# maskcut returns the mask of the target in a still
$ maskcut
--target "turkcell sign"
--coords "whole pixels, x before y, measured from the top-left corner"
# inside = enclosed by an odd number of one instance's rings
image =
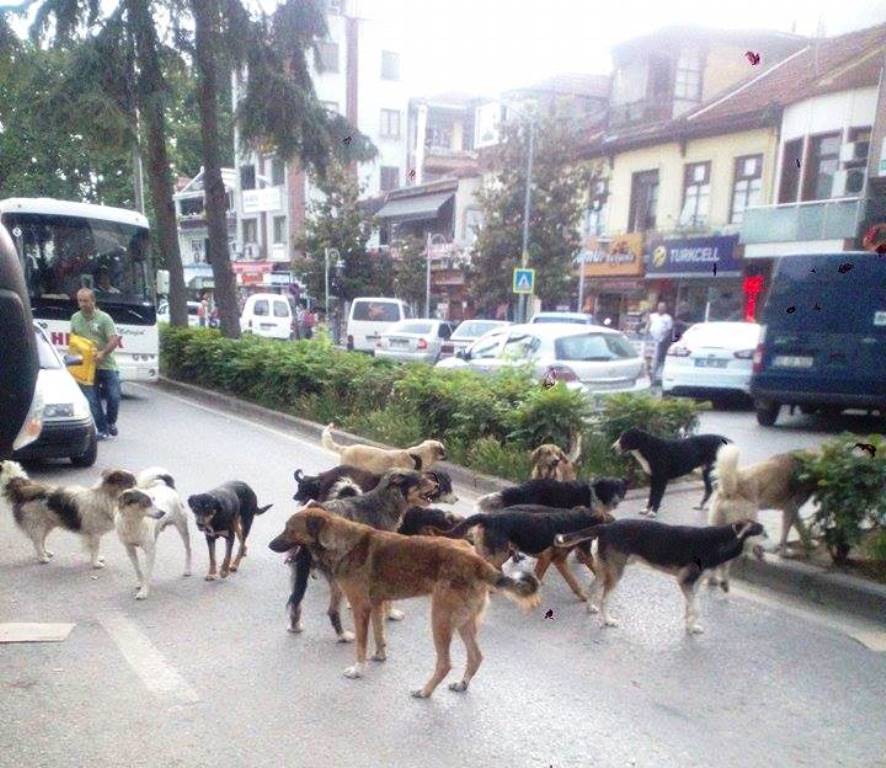
[[[652,243],[647,268],[647,276],[658,275],[670,277],[714,275],[721,276],[739,276],[741,272],[741,263],[736,253],[739,235],[669,239]]]

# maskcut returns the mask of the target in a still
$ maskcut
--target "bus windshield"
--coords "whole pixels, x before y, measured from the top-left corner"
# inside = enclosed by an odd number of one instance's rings
[[[152,299],[148,255],[148,229],[130,224],[89,218],[45,214],[10,212],[4,215],[4,223],[12,234],[22,259],[30,296],[38,305],[41,299],[73,300],[81,287],[93,288],[100,304],[142,304]]]

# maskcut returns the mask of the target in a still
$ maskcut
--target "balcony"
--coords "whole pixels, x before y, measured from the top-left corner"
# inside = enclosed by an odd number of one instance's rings
[[[741,242],[747,245],[800,242],[808,244],[817,241],[832,242],[855,239],[865,218],[865,200],[860,197],[834,199],[748,208],[744,214],[740,235]]]

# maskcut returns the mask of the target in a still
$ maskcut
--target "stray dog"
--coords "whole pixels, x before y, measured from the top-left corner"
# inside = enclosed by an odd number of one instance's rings
[[[159,468],[152,468],[139,474],[137,487],[124,491],[118,499],[118,508],[115,525],[118,536],[125,547],[136,573],[139,583],[136,599],[146,599],[149,593],[156,551],[156,539],[167,526],[175,526],[182,540],[186,555],[184,576],[190,576],[192,557],[185,506],[175,488],[174,481],[169,473]],[[144,574],[140,566],[137,549],[143,549],[145,562]]]
[[[530,456],[532,463],[531,479],[551,479],[561,481],[573,481],[577,479],[575,468],[575,463],[581,455],[581,435],[579,435],[575,444],[568,454],[554,444],[544,444],[535,449]]]
[[[592,586],[593,593],[588,605],[589,612],[601,612],[605,626],[618,626],[607,610],[607,598],[620,580],[628,563],[640,559],[655,569],[674,575],[684,596],[686,607],[685,616],[686,630],[693,634],[703,632],[702,627],[697,622],[697,586],[703,572],[716,567],[740,555],[753,537],[765,537],[763,525],[751,520],[738,521],[730,525],[711,527],[674,526],[648,520],[622,519],[571,534],[556,536],[556,546],[573,546],[585,540],[594,539],[598,541],[597,560],[601,573]],[[596,598],[603,591],[598,607]]]
[[[400,525],[406,510],[437,487],[436,482],[415,470],[395,469],[385,474],[373,490],[361,495],[326,500],[322,504],[323,509],[346,519],[365,524],[381,530],[396,531]],[[310,550],[303,547],[296,552],[288,554],[287,561],[291,567],[291,593],[287,604],[289,612],[289,632],[301,633],[301,607],[312,565],[316,565],[330,585],[330,601],[327,615],[340,642],[349,642],[354,638],[350,632],[343,630],[340,614],[341,592],[332,574],[312,558]],[[389,607],[388,616],[396,621],[403,618],[402,612]],[[308,505],[321,506],[315,500]]]
[[[136,476],[125,470],[104,470],[99,482],[90,488],[78,486],[52,487],[31,480],[17,461],[0,461],[0,492],[11,506],[16,523],[32,542],[39,562],[49,563],[54,554],[45,548],[46,537],[55,528],[60,527],[81,535],[89,553],[93,568],[104,568],[104,558],[99,554],[101,537],[114,528],[114,514],[118,497],[124,491],[136,485]]]
[[[646,510],[641,513],[653,517],[657,514],[668,482],[701,467],[703,475],[705,491],[702,501],[695,509],[703,510],[713,491],[711,475],[716,459],[717,450],[723,445],[731,442],[727,437],[711,434],[699,435],[677,440],[662,439],[640,429],[632,428],[624,431],[612,447],[618,454],[631,453],[644,471],[651,477],[650,494]]]
[[[194,513],[197,527],[205,536],[209,552],[210,565],[205,580],[212,581],[217,578],[216,568],[215,547],[216,539],[221,536],[225,538],[226,548],[225,556],[218,574],[225,579],[230,572],[236,572],[242,559],[247,553],[246,541],[252,526],[255,515],[260,515],[270,509],[271,504],[259,508],[256,493],[243,481],[232,481],[223,484],[207,492],[189,496],[188,505]],[[235,537],[239,540],[239,549],[233,564],[231,558]]]
[[[294,472],[294,477],[298,486],[297,492],[293,495],[294,500],[303,504],[311,500],[319,502],[359,495],[373,490],[383,475],[368,472],[359,468],[346,465],[341,465],[314,476],[307,476],[299,469]],[[426,498],[415,501],[419,505],[423,503],[428,504],[435,502],[456,503],[458,498],[453,491],[451,478],[447,473],[437,470],[429,470],[422,473],[436,483],[436,488],[426,494]]]
[[[450,512],[431,507],[414,506],[407,509],[396,532],[406,536],[425,535],[440,535],[440,531],[447,530],[462,522],[462,518]]]
[[[556,534],[576,532],[590,526],[613,520],[612,516],[605,512],[587,507],[578,507],[572,510],[527,504],[508,507],[501,511],[489,514],[481,513],[470,516],[453,528],[440,534],[448,538],[462,538],[471,528],[480,527],[479,532],[475,536],[475,548],[478,554],[498,568],[516,551],[538,557],[536,576],[541,580],[550,565],[554,564],[574,593],[582,600],[587,600],[587,595],[565,562],[569,551],[551,552]],[[588,546],[582,553],[582,562],[595,574],[592,557]]]
[[[792,525],[804,539],[807,533],[799,515],[800,508],[808,501],[815,489],[815,482],[802,483],[797,478],[799,463],[794,452],[775,455],[764,461],[742,469],[738,469],[739,451],[735,445],[725,445],[718,450],[715,472],[718,482],[718,488],[712,499],[709,520],[710,525],[724,525],[743,519],[757,520],[759,509],[780,509],[782,513],[782,526],[779,550],[783,555],[786,551],[788,534]],[[709,580],[709,584],[721,586],[724,591],[728,591],[730,563],[724,563]]]
[[[433,464],[446,458],[445,446],[437,440],[426,440],[415,446],[405,449],[383,449],[359,444],[348,446],[342,446],[334,441],[331,434],[334,424],[330,423],[323,431],[321,437],[322,446],[328,450],[339,453],[343,464],[355,466],[373,473],[382,474],[392,469],[401,468],[421,470],[430,468]]]
[[[516,505],[533,504],[566,509],[570,509],[578,506],[598,508],[612,512],[624,498],[628,486],[624,479],[603,477],[588,481],[571,481],[565,482],[549,479],[536,479],[478,498],[477,505],[482,512],[491,512]]]
[[[269,544],[272,551],[285,552],[297,544],[309,549],[340,586],[352,605],[357,638],[356,664],[344,670],[345,677],[360,678],[365,671],[369,623],[371,618],[376,650],[372,660],[383,662],[386,658],[383,607],[384,602],[427,595],[431,596],[432,629],[437,656],[434,673],[422,688],[412,692],[416,698],[428,698],[451,670],[450,647],[453,632],[458,631],[466,647],[467,663],[461,682],[450,684],[450,691],[466,691],[483,658],[476,640],[479,621],[487,604],[489,587],[502,590],[506,596],[527,609],[537,606],[539,584],[533,575],[523,573],[513,578],[505,575],[468,549],[466,544],[437,537],[408,537],[352,522],[313,506],[300,510],[289,518],[283,532]]]

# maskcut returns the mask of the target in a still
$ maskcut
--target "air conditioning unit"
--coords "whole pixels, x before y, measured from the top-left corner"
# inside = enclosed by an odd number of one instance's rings
[[[845,163],[850,162],[863,162],[867,160],[870,147],[870,141],[858,141],[843,144],[840,149],[840,161]]]
[[[859,195],[863,191],[866,175],[866,168],[854,168],[856,169],[841,170],[834,174],[831,197],[849,197]]]

